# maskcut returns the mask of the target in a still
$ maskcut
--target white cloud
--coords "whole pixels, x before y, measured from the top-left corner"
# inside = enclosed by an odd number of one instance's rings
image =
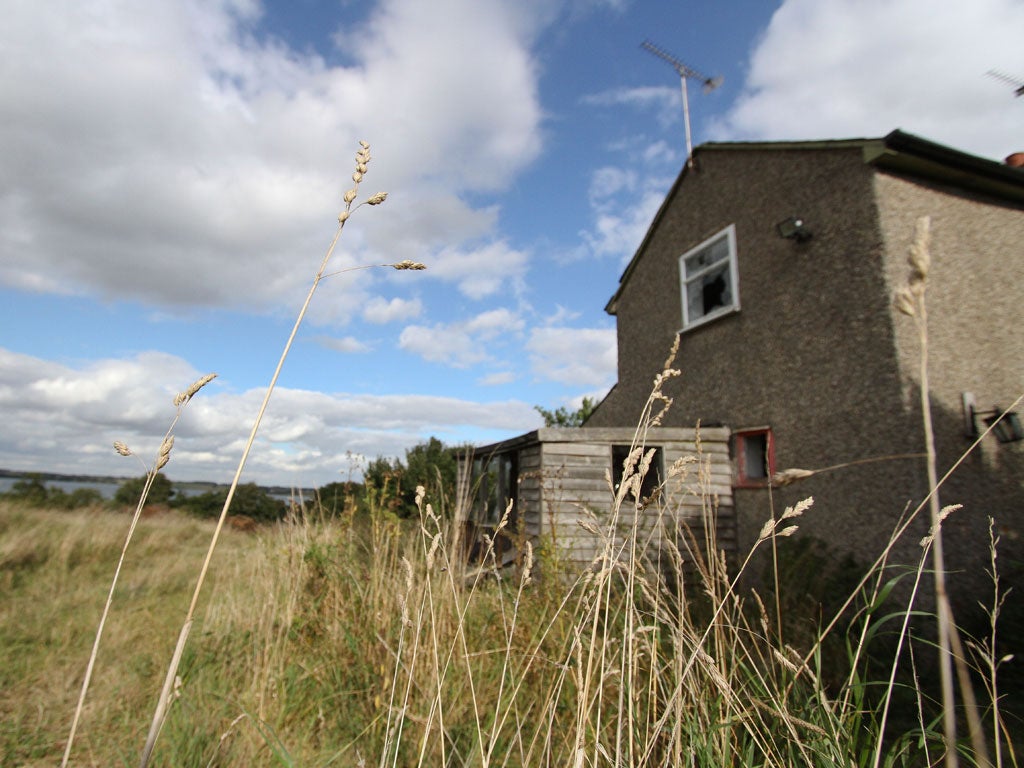
[[[569,321],[577,319],[580,315],[579,312],[570,310],[559,304],[556,308],[555,312],[543,319],[544,325],[551,326],[557,326]]]
[[[111,446],[116,439],[126,442],[143,461],[150,464],[174,416],[173,395],[200,376],[187,362],[174,356],[149,352],[122,360],[106,359],[78,367],[50,362],[0,349],[0,415],[5,427],[0,433],[0,468],[123,476],[141,475],[143,469],[134,459],[117,456]],[[452,398],[416,395],[370,395],[330,394],[280,387],[274,392],[245,476],[264,484],[320,485],[331,480],[348,465],[348,453],[365,456],[396,455],[433,434],[456,442],[480,431],[517,432],[535,427],[536,415],[531,406],[518,401],[481,403]],[[176,442],[165,472],[174,478],[229,482],[265,390],[257,388],[240,393],[230,391],[230,383],[217,379],[188,403],[175,430]]]
[[[498,386],[512,383],[518,379],[518,375],[511,371],[499,371],[484,376],[477,379],[477,383],[482,386]]]
[[[444,363],[460,369],[491,359],[490,349],[502,343],[498,338],[501,334],[521,332],[524,327],[524,320],[508,309],[500,308],[482,313],[465,321],[448,324],[440,323],[430,327],[414,325],[406,327],[400,335],[399,343],[401,348],[431,362]]]
[[[467,321],[464,325],[466,331],[483,340],[490,340],[503,333],[514,333],[522,330],[525,322],[517,314],[506,308],[499,308],[481,313]]]
[[[603,107],[618,107],[625,106],[637,109],[654,110],[662,127],[677,123],[682,117],[681,89],[664,86],[640,86],[617,88],[586,96],[582,100],[584,104]]]
[[[669,184],[668,180],[655,174],[639,173],[633,169],[606,165],[593,173],[589,193],[589,198],[593,215],[593,223],[589,229],[579,233],[593,255],[615,257],[624,264],[631,259],[642,240],[664,198],[665,192]],[[656,151],[652,157],[660,157]]]
[[[417,208],[430,208],[436,233],[448,232],[448,244],[493,235],[494,209],[475,209],[457,196],[501,188],[538,155],[541,113],[529,47],[540,9],[496,0],[442,0],[428,5],[412,0],[377,3],[363,28],[347,30],[349,67],[328,66],[317,54],[293,51],[256,35],[257,3],[221,2],[57,0],[9,7],[0,31],[6,73],[0,80],[0,282],[17,288],[133,299],[165,305],[240,306],[256,310],[301,293],[310,276],[300,265],[315,260],[332,231],[358,139],[370,139],[374,154],[364,193],[387,189],[394,194],[381,211],[360,211],[346,228],[341,248],[365,242],[374,256],[408,249],[410,236],[393,223],[410,219]],[[495,289],[466,263],[463,276],[452,263],[446,276],[470,295],[486,295]]]
[[[362,314],[365,320],[372,323],[381,324],[412,319],[422,314],[422,302],[418,299],[407,300],[396,297],[389,300],[376,295],[365,304]]]
[[[472,299],[479,300],[507,289],[511,285],[516,290],[520,289],[522,280],[527,270],[529,259],[527,253],[511,248],[505,241],[498,241],[470,250],[447,248],[433,256],[428,267],[428,275],[450,282],[456,283],[461,293]]]
[[[1024,73],[1024,50],[1019,33],[1024,27],[1024,5],[1017,0],[979,0],[969,3],[945,4],[924,0],[786,0],[776,12],[753,53],[743,95],[713,130],[718,138],[761,139],[837,138],[884,135],[896,127],[962,149],[998,159],[1021,147],[1019,104],[1014,103],[1009,88],[984,74],[992,68]]]
[[[372,347],[365,342],[352,336],[338,337],[333,337],[321,336],[316,339],[317,343],[328,349],[347,354],[358,353],[366,353],[371,351]]]
[[[532,373],[540,378],[574,386],[599,388],[609,386],[615,379],[617,372],[616,330],[612,329],[578,329],[561,327],[533,328],[527,345]]]
[[[477,341],[460,325],[436,324],[430,327],[415,325],[406,327],[400,335],[399,345],[402,349],[414,354],[429,362],[442,363],[458,368],[464,368],[486,360],[488,356]]]

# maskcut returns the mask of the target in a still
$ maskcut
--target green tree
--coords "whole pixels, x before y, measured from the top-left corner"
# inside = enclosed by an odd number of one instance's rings
[[[400,459],[376,458],[363,473],[367,491],[379,494],[378,501],[386,508],[403,517],[410,517],[418,514],[415,499],[417,485],[424,485],[436,498],[439,494],[450,494],[454,491],[457,479],[457,462],[456,449],[446,445],[434,436],[425,442],[416,445],[406,451],[404,464]],[[435,503],[435,510],[441,511],[440,505]]]
[[[434,436],[425,443],[421,443],[407,450],[405,472],[403,487],[403,497],[407,507],[411,507],[410,513],[415,514],[415,495],[417,486],[422,485],[437,498],[446,494],[453,495],[457,480],[457,459],[455,449],[446,445]],[[437,503],[434,508],[439,511]]]
[[[398,459],[392,460],[379,456],[369,464],[364,472],[364,482],[366,487],[382,492],[389,487],[393,490],[397,480],[397,476],[402,472],[403,467]]]
[[[363,495],[363,485],[353,481],[342,481],[329,483],[317,489],[317,499],[324,514],[330,517],[340,515],[348,508],[358,508],[358,501]]]
[[[34,507],[44,506],[48,503],[49,492],[39,475],[30,475],[22,479],[14,482],[6,496]]]
[[[583,425],[593,412],[596,406],[595,400],[584,396],[579,409],[571,410],[563,406],[553,411],[539,406],[534,406],[535,410],[539,412],[543,418],[546,427],[579,427]]]
[[[122,482],[115,494],[114,501],[119,506],[136,506],[145,486],[148,475],[139,476]],[[155,477],[146,500],[146,505],[157,504],[166,504],[170,502],[175,492],[172,483],[162,472],[158,472]]]

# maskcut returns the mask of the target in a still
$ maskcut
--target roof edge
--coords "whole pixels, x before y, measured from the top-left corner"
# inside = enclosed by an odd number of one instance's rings
[[[1008,166],[1003,163],[955,149],[897,129],[883,137],[824,140],[719,142],[703,143],[693,150],[694,165],[699,173],[698,155],[712,152],[860,149],[865,163],[887,170],[925,178],[996,196],[1020,204],[1024,204],[1024,170]],[[605,306],[606,313],[616,315],[617,304],[623,288],[668,207],[691,170],[691,165],[686,163],[667,193],[635,252],[619,279],[619,286]]]

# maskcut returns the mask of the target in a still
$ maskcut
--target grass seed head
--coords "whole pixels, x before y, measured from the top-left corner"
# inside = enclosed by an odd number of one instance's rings
[[[184,391],[178,394],[173,400],[175,407],[179,407],[186,403],[208,383],[218,376],[215,372],[204,376],[194,382]]]
[[[128,456],[132,455],[132,451],[129,448],[124,442],[120,441],[115,441],[113,444],[114,449],[119,455],[124,456]]]
[[[901,313],[912,317],[916,315],[916,309],[913,295],[910,289],[906,287],[897,292],[895,300],[896,307]]]
[[[922,216],[917,219],[915,225],[915,238],[910,247],[908,260],[912,269],[911,282],[913,283],[915,278],[923,281],[927,278],[930,266],[930,254],[929,250],[930,240],[930,217]]]
[[[774,473],[771,480],[774,487],[782,487],[787,486],[802,479],[813,476],[816,472],[812,470],[808,470],[796,468],[791,468]]]
[[[174,444],[174,437],[172,435],[165,438],[160,447],[156,464],[156,471],[162,468],[169,462],[169,456]]]

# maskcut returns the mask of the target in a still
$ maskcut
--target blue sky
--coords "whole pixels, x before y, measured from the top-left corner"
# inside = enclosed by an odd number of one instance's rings
[[[876,137],[897,128],[996,160],[1024,148],[1024,102],[987,70],[1024,78],[1024,2],[1003,0],[953,4],[924,0],[726,0],[688,3],[617,0],[291,0],[51,0],[6,8],[0,46],[0,468],[127,475],[142,471],[109,447],[120,439],[146,458],[154,453],[173,416],[172,395],[206,372],[220,374],[185,410],[167,473],[173,478],[228,481],[298,308],[331,238],[361,139],[370,142],[373,157],[360,193],[389,192],[385,205],[357,210],[344,229],[332,269],[413,259],[428,265],[426,272],[359,271],[322,282],[279,384],[245,477],[264,483],[306,486],[342,479],[377,455],[395,455],[433,435],[449,443],[490,442],[540,425],[534,406],[575,406],[583,396],[600,397],[616,380],[615,325],[602,309],[686,157],[679,80],[671,66],[639,48],[646,37],[724,84],[711,94],[689,88],[694,141]]]

